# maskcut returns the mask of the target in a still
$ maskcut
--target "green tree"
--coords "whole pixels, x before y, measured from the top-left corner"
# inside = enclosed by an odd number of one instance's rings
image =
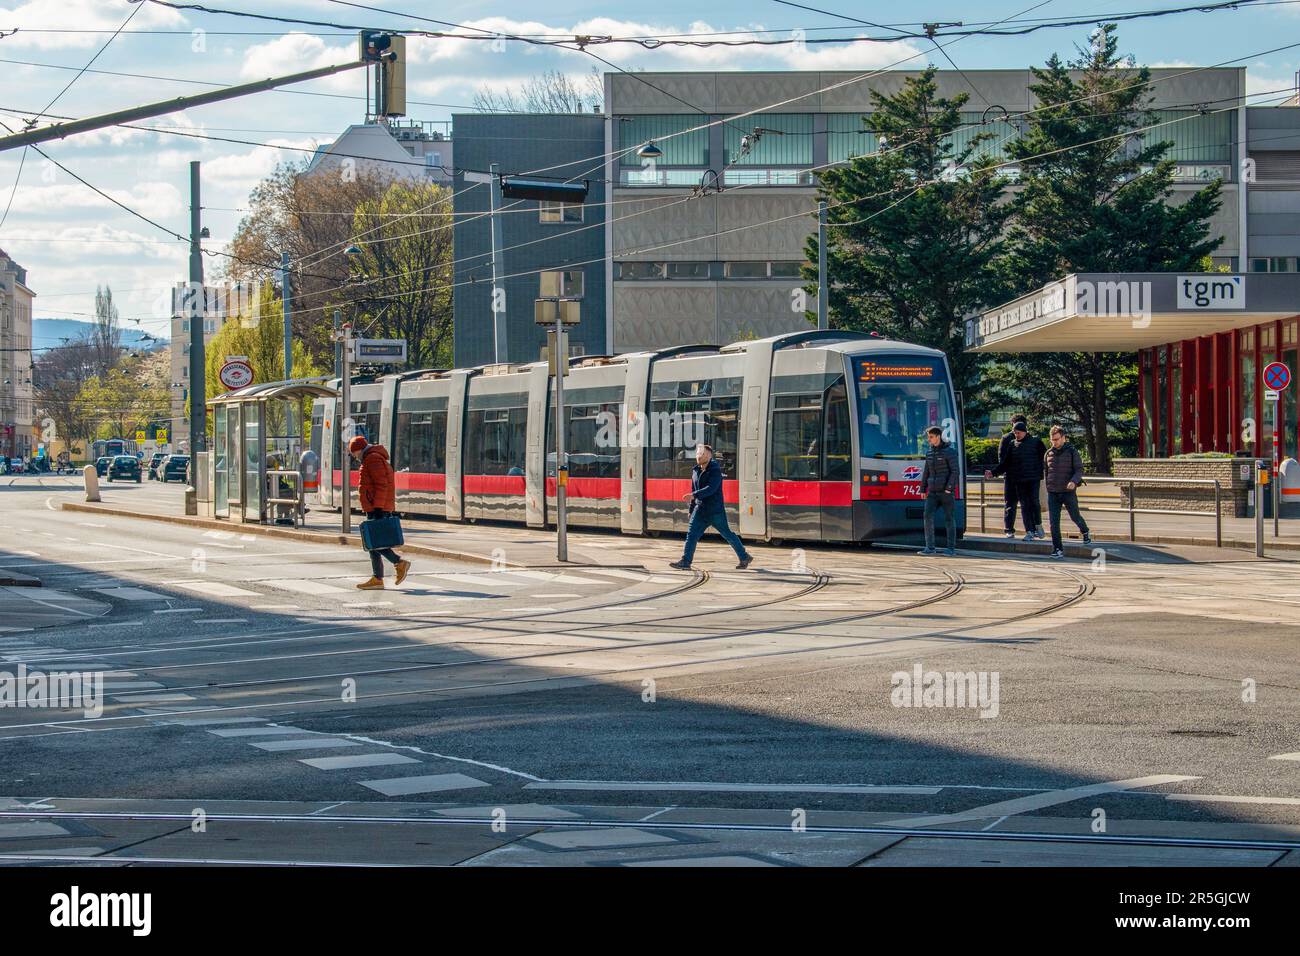
[[[89,438],[134,437],[137,431],[149,432],[151,427],[168,421],[170,397],[167,381],[168,358],[164,352],[136,357],[127,357],[105,373],[87,378],[79,391],[75,406],[75,417],[85,423],[84,427]]]
[[[260,286],[252,307],[249,311],[227,321],[205,347],[206,393],[209,397],[225,394],[228,390],[220,381],[219,374],[226,357],[232,355],[246,356],[253,371],[253,383],[275,382],[284,379],[283,311],[281,303],[268,283]],[[324,375],[326,371],[313,360],[303,342],[295,336],[292,343],[292,369],[294,379]]]
[[[953,142],[968,95],[938,97],[933,64],[918,76],[908,78],[896,95],[872,94],[875,107],[864,123],[881,141],[878,152],[823,171],[818,196],[828,202],[828,305],[831,327],[868,331],[943,350],[950,358],[956,386],[971,398],[981,357],[964,352],[964,319],[972,313],[1006,300],[1008,289],[997,266],[1010,207],[1001,201],[1006,181],[998,175],[986,135],[977,135],[962,147]],[[817,262],[816,234],[807,244],[808,262]],[[805,267],[804,279],[816,280],[815,268]]]
[[[1117,55],[1116,27],[1109,23],[1095,32],[1090,46],[1068,65],[1055,55],[1041,68],[1034,68],[1031,90],[1040,106],[1028,116],[1024,135],[1008,146],[1008,157],[1019,162],[1021,188],[1014,201],[1014,224],[1009,234],[1010,254],[1003,259],[1009,282],[1020,295],[1069,273],[1195,271],[1222,240],[1209,237],[1209,220],[1221,205],[1218,184],[1205,187],[1178,204],[1172,204],[1174,163],[1165,156],[1171,144],[1159,138],[1159,128],[1143,133],[1157,121],[1150,108],[1149,71]],[[1082,429],[1091,466],[1104,473],[1110,470],[1112,432],[1131,439],[1135,421],[1137,368],[1132,352],[1018,354],[989,369],[986,390],[1006,403],[1021,405],[1038,420],[1053,419]]]
[[[450,190],[429,182],[394,181],[380,196],[360,202],[352,225],[356,235],[366,237],[357,244],[361,251],[354,264],[354,308],[343,311],[359,334],[376,338],[401,338],[407,340],[408,368],[449,367],[452,363],[453,322],[452,317],[452,206]]]

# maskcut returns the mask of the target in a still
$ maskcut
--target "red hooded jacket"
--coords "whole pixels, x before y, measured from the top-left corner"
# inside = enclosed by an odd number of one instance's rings
[[[374,510],[395,511],[394,473],[389,461],[389,454],[382,445],[370,445],[363,451],[359,479],[359,500],[361,509],[368,514]]]

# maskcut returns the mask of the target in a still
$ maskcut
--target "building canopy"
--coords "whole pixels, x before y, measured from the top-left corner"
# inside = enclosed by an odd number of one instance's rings
[[[1252,326],[1300,314],[1300,273],[1231,274],[1227,273],[1088,273],[1071,275],[965,322],[966,351],[995,353],[1077,351],[1132,351]]]

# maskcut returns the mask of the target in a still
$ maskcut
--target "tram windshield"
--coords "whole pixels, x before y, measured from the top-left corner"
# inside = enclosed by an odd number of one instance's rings
[[[935,425],[944,428],[946,434],[956,435],[957,429],[950,388],[943,361],[905,357],[876,356],[854,359],[854,377],[858,389],[860,454],[864,458],[904,459],[925,458],[926,430]]]

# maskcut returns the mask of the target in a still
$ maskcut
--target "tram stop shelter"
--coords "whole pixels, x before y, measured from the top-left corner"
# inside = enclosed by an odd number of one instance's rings
[[[1136,352],[1140,369],[1138,454],[1145,460],[1211,451],[1271,458],[1276,430],[1280,460],[1300,455],[1296,384],[1281,392],[1279,403],[1265,401],[1264,368],[1280,360],[1296,374],[1300,331],[1300,273],[1095,273],[1071,275],[965,322],[965,347],[970,352]]]
[[[340,393],[322,377],[250,385],[206,402],[213,421],[213,443],[209,461],[209,487],[211,491],[213,517],[248,523],[301,523],[306,495],[313,493],[318,470],[304,470],[302,464],[305,452],[311,450],[310,402],[317,397],[335,397]]]

